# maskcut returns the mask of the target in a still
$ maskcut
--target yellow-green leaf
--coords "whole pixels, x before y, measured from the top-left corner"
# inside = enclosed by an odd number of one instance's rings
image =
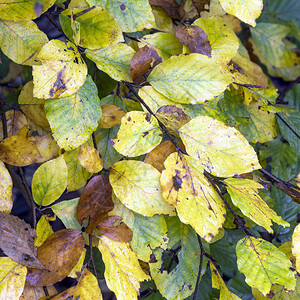
[[[144,47],[146,45],[150,47],[154,47],[158,54],[163,60],[167,60],[169,58],[173,55],[177,55],[182,53],[183,46],[176,37],[174,33],[169,33],[157,32],[157,33],[146,35],[141,38],[139,44],[140,48]]]
[[[16,0],[0,0],[0,17],[1,19],[17,21],[35,19],[50,8],[55,2],[55,0],[28,0],[24,1]],[[37,15],[36,8],[36,4],[38,3],[41,9]]]
[[[131,111],[124,115],[121,121],[121,125],[118,133],[116,137],[112,141],[114,147],[117,151],[125,156],[133,157],[141,155],[149,152],[157,146],[161,142],[162,138],[162,131],[161,131],[157,120],[148,113],[144,112],[135,111]]]
[[[211,56],[216,62],[221,63],[227,62],[234,57],[237,52],[239,48],[239,41],[233,30],[227,24],[224,19],[218,16],[214,16],[207,18],[200,18],[196,20],[193,24],[199,26],[207,35],[212,49]]]
[[[227,13],[235,16],[244,22],[254,26],[256,25],[256,19],[260,16],[263,6],[263,1],[261,0],[219,0],[220,3],[222,7]]]
[[[118,300],[137,299],[138,293],[139,295],[140,283],[151,278],[143,272],[139,264],[137,256],[134,252],[130,247],[128,243],[125,243],[114,241],[102,235],[99,239],[98,249],[100,250],[105,266],[105,271],[104,275],[109,289],[115,293]]]
[[[67,166],[63,157],[61,156],[57,158],[49,161],[40,166],[36,171],[33,176],[32,183],[32,193],[34,201],[39,205],[46,206],[52,203],[59,198],[67,187]]]
[[[8,299],[15,300],[19,299],[23,291],[27,272],[27,268],[18,263],[13,261],[8,257],[1,257],[0,260],[0,299]]]
[[[138,0],[140,1],[132,0],[124,0],[120,1],[116,0],[87,0],[91,7],[94,5],[103,7],[105,9],[112,15],[121,27],[122,31],[128,32],[132,32],[139,31],[152,28],[155,24],[154,17],[151,10],[148,0]]]
[[[92,49],[97,49],[111,45],[119,42],[123,42],[124,40],[121,29],[119,25],[107,11],[100,7],[96,7],[91,10],[81,15],[80,16],[81,11],[76,11],[73,16],[74,20],[79,29],[79,35],[80,37],[78,42],[81,47]],[[66,35],[72,40],[73,33],[71,25],[71,18],[70,11],[69,10],[62,12],[59,17],[62,28]]]
[[[174,102],[189,104],[201,103],[212,99],[222,93],[232,81],[231,76],[222,69],[213,59],[201,54],[195,53],[176,56],[171,57],[155,67],[148,77],[149,83],[159,92]]]
[[[87,49],[85,53],[88,58],[95,62],[98,68],[109,75],[112,78],[118,81],[125,81],[132,82],[132,80],[130,72],[130,68],[131,60],[135,52],[131,47],[123,43],[119,43],[114,45],[105,47],[105,48],[95,50],[91,50]]]
[[[5,213],[10,213],[13,205],[12,192],[13,184],[12,179],[8,171],[5,166],[5,165],[1,160],[0,163],[0,211],[7,212]]]
[[[4,54],[16,63],[26,65],[32,65],[37,55],[44,44],[48,42],[48,38],[43,32],[39,30],[36,24],[32,21],[23,21],[17,22],[5,20],[0,20],[0,47]],[[1,10],[1,3],[0,8]]]
[[[296,268],[297,272],[300,272],[300,224],[298,224],[295,228],[292,238],[292,251],[293,255],[296,259]]]
[[[219,273],[215,266],[214,266],[212,262],[210,262],[210,266],[212,275],[212,287],[220,290],[220,299],[229,300],[241,300],[241,298],[232,293],[227,287],[225,283]]]
[[[296,283],[295,272],[291,271],[292,265],[291,263],[284,253],[279,250],[276,246],[262,239],[246,236],[237,243],[236,249],[238,269],[245,275],[246,281],[251,287],[259,289],[264,295],[268,294],[270,292],[272,284],[281,284],[288,290],[294,290]]]
[[[111,168],[110,174],[109,176],[110,182],[117,197],[126,207],[146,217],[151,217],[155,214],[165,214],[174,215],[174,208],[163,199],[159,181],[160,177],[160,172],[150,165],[139,161],[124,160],[116,163]]]
[[[46,216],[44,215],[42,215],[42,216],[38,222],[36,228],[36,234],[37,236],[34,241],[34,246],[36,247],[40,247],[45,241],[53,232],[53,230]]]
[[[167,202],[175,206],[179,217],[182,222],[186,224],[190,224],[200,236],[209,242],[216,236],[221,229],[225,219],[226,211],[223,201],[203,174],[203,168],[199,162],[187,156],[176,153],[172,153],[167,159],[164,164],[165,168],[162,173],[160,181],[161,183],[162,195]]]
[[[97,87],[89,75],[85,82],[76,94],[68,97],[45,101],[45,108],[46,116],[50,124],[53,136],[59,146],[67,151],[75,149],[87,141],[98,126],[98,122],[100,119],[102,114]]]
[[[206,170],[213,175],[221,177],[230,177],[238,174],[247,173],[261,168],[255,151],[242,134],[234,128],[228,125],[209,117],[203,116],[198,116],[180,128],[179,132],[183,142],[189,155],[196,159],[198,159]]]
[[[65,97],[70,96],[77,92],[84,83],[86,79],[87,71],[87,67],[80,55],[75,45],[69,42],[66,44],[59,40],[54,39],[44,45],[37,57],[38,64],[34,65],[32,70],[34,87],[33,96],[38,98],[49,99]]]
[[[256,182],[248,179],[229,178],[225,180],[227,186],[227,190],[231,197],[233,204],[241,210],[243,214],[259,225],[265,228],[268,232],[273,233],[272,225],[272,221],[284,227],[288,227],[291,225],[286,222],[271,209],[264,201],[259,195],[258,190],[263,188],[263,186]]]

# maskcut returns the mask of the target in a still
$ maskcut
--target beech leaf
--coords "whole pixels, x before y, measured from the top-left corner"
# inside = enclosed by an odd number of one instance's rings
[[[80,147],[78,155],[78,159],[80,163],[84,168],[87,171],[91,173],[96,173],[100,172],[103,168],[104,161],[97,149],[91,146],[87,145],[82,145],[84,146]]]

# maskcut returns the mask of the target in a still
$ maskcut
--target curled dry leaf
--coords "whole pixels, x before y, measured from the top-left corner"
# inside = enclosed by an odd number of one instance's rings
[[[46,269],[38,270],[40,269],[28,269],[27,277],[26,279],[28,284],[32,286],[44,286],[51,285],[64,279],[71,271],[74,268],[78,261],[84,248],[84,239],[81,232],[73,229],[63,229],[52,234],[37,250],[39,260],[44,265]]]
[[[35,163],[41,159],[43,159],[37,147],[27,139],[23,136],[15,135],[16,136],[11,136],[1,141],[0,146],[0,160],[11,165],[18,166],[24,166],[29,165]]]
[[[103,234],[113,240],[120,242],[128,242],[131,240],[133,235],[131,230],[125,223],[121,222],[122,218],[123,217],[112,215],[114,216],[109,216],[101,220],[97,226],[97,229]]]
[[[154,67],[161,62],[162,62],[162,58],[158,55],[156,51],[153,47],[149,47],[146,45],[138,50],[133,56],[131,62],[130,68],[131,76],[134,82],[138,84],[144,82]]]
[[[111,128],[120,124],[121,124],[121,120],[124,115],[125,115],[125,111],[118,106],[111,104],[106,104],[102,106],[101,105],[102,111],[102,115],[98,125],[99,128]]]
[[[91,173],[97,173],[101,171],[103,169],[104,161],[100,154],[98,150],[91,146],[85,144],[81,147],[80,147],[78,155],[78,159],[83,168],[87,171]]]
[[[89,219],[89,223],[85,230],[87,233],[92,234],[94,228],[98,225],[100,221],[109,211],[113,210],[114,206],[112,199],[112,188],[110,184],[107,176],[103,175],[99,175],[92,178],[86,186],[83,191],[78,204],[77,209],[77,218],[80,224],[82,224],[83,220],[87,218]]]
[[[34,238],[36,234],[35,230],[31,228],[29,224],[25,223],[24,221],[13,215],[2,212],[0,212],[0,244],[2,249],[4,253],[8,256],[14,261],[19,263],[25,266],[33,268],[44,269],[44,267],[41,263],[36,256],[36,249],[34,246]]]
[[[205,55],[209,57],[211,57],[211,53],[212,49],[207,35],[200,27],[196,26],[191,26],[187,27],[183,25],[180,25],[176,27],[176,29],[175,34],[178,40],[185,45],[188,46],[191,53],[197,53]]]

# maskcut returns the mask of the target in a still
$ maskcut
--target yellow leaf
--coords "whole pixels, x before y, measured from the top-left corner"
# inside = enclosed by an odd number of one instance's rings
[[[95,50],[91,50],[87,49],[85,52],[87,57],[96,63],[97,67],[101,70],[109,75],[109,76],[117,81],[123,81],[132,82],[132,80],[130,72],[130,68],[131,60],[135,52],[131,47],[125,44],[121,43],[117,43],[117,44],[100,49]]]
[[[38,222],[36,228],[36,234],[37,236],[34,241],[34,246],[36,247],[40,247],[45,241],[53,232],[53,230],[47,219],[45,215],[42,215],[42,216]]]
[[[158,6],[152,6],[152,12],[155,18],[155,24],[154,28],[160,31],[167,32],[172,32],[173,26],[173,24],[172,19],[171,19],[163,8]]]
[[[237,37],[231,28],[226,23],[223,18],[216,16],[212,17],[206,18],[199,18],[192,24],[200,27],[207,35],[212,49],[211,56],[216,62],[221,63],[228,62],[231,58],[235,56],[239,48],[239,42]]]
[[[220,290],[220,300],[241,300],[241,298],[232,293],[227,287],[225,283],[219,273],[215,266],[210,261],[210,265],[212,276],[212,287]]]
[[[22,293],[25,283],[26,276],[27,272],[27,268],[13,261],[8,257],[1,257],[0,260],[0,299],[18,300]]]
[[[188,153],[190,155],[194,158],[199,160],[205,169],[210,173],[216,176],[223,177],[230,177],[239,174],[247,173],[261,168],[255,151],[242,134],[234,128],[215,119],[205,116],[198,116],[183,126],[179,131],[180,135]]]
[[[225,182],[227,186],[227,190],[231,197],[232,202],[236,206],[241,210],[243,214],[259,225],[265,228],[268,232],[273,233],[272,225],[272,221],[284,227],[288,227],[291,225],[286,222],[271,209],[263,200],[259,195],[258,190],[263,188],[263,186],[256,182],[252,180],[247,179],[227,178]]]
[[[104,273],[107,284],[110,290],[111,290],[115,293],[118,300],[137,299],[138,293],[139,295],[140,283],[151,278],[143,272],[139,264],[137,257],[135,253],[130,247],[128,243],[123,243],[112,240],[102,235],[99,239],[98,249],[100,250],[105,266],[105,273]]]
[[[155,214],[165,214],[174,215],[174,208],[165,201],[162,196],[159,180],[160,178],[160,173],[155,168],[148,164],[138,161],[125,160],[116,163],[111,168],[110,174],[109,176],[110,182],[117,197],[125,206],[132,210],[145,216],[151,217]]]
[[[161,142],[162,138],[162,131],[161,131],[157,120],[148,113],[144,112],[135,111],[131,111],[124,115],[121,121],[121,125],[119,130],[117,136],[113,139],[111,141],[115,149],[120,153],[126,156],[133,157],[141,155],[149,152],[157,146]]]
[[[300,224],[298,224],[295,228],[292,238],[292,251],[293,255],[296,259],[296,268],[297,272],[300,272]]]
[[[13,183],[10,175],[3,162],[1,160],[0,162],[0,211],[7,212],[5,213],[10,213],[12,209],[13,204],[12,193]]]
[[[242,0],[219,0],[220,3],[223,9],[229,14],[233,15],[237,17],[244,22],[254,26],[256,25],[256,19],[260,16],[263,6],[263,1],[261,0],[246,0],[248,1]]]
[[[120,124],[121,122],[122,117],[125,115],[125,111],[118,106],[111,104],[106,104],[101,106],[102,111],[102,115],[98,125],[99,128],[111,128]]]
[[[172,153],[167,159],[164,164],[165,168],[162,173],[161,178],[161,183],[162,195],[167,202],[175,206],[179,217],[182,222],[186,224],[190,224],[200,236],[209,242],[219,233],[225,220],[226,211],[223,201],[203,174],[203,168],[199,162],[187,156],[176,153]]]
[[[150,74],[148,78],[149,83],[159,92],[172,101],[185,104],[194,104],[201,103],[214,98],[223,92],[232,81],[231,76],[221,68],[221,66],[212,59],[204,55],[196,53],[191,53],[193,54],[174,56],[157,65]]]
[[[64,156],[60,156],[45,163],[39,167],[36,171],[33,176],[32,183],[32,192],[33,198],[36,203],[41,206],[46,206],[52,203],[59,198],[67,187],[67,166],[63,157]]]
[[[81,165],[83,166],[85,170],[91,173],[97,173],[101,171],[103,169],[104,161],[97,149],[93,147],[86,144],[81,147],[80,148],[78,154],[78,159]]]
[[[86,254],[86,249],[83,249],[83,250],[79,259],[76,265],[69,274],[68,277],[75,278],[77,278],[77,280],[80,276],[82,268]]]
[[[87,75],[87,67],[80,55],[75,45],[69,42],[66,44],[59,40],[54,39],[43,46],[37,57],[37,59],[40,64],[34,65],[32,70],[34,87],[33,92],[34,97],[45,99],[50,99],[70,96],[77,92],[84,83]]]
[[[18,98],[18,102],[22,110],[27,117],[33,120],[35,124],[40,126],[48,130],[50,129],[50,126],[45,114],[44,107],[45,100],[44,99],[40,99],[33,97],[33,81],[29,81],[23,88]]]

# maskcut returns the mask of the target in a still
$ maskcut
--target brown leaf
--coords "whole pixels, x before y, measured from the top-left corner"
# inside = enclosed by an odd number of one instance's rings
[[[121,223],[119,222],[123,219],[119,216],[114,216],[109,216],[101,220],[97,226],[97,229],[103,234],[113,240],[121,242],[128,242],[132,239],[132,235],[133,235],[131,230],[126,224],[122,222]]]
[[[63,229],[52,234],[37,250],[39,261],[47,268],[42,270],[36,269],[28,269],[26,280],[29,285],[34,286],[44,286],[51,285],[64,279],[71,271],[74,268],[78,261],[84,248],[84,240],[81,232],[73,229]]]
[[[163,8],[171,18],[178,19],[179,19],[179,11],[178,13],[179,6],[175,0],[149,0],[149,4],[155,6],[159,6]]]
[[[179,128],[180,128],[185,124],[191,120],[191,118],[187,115],[185,113],[182,109],[174,105],[165,105],[158,109],[156,115],[158,118],[169,130],[173,134],[177,132]]]
[[[134,82],[138,84],[144,82],[154,67],[159,64],[162,60],[161,58],[153,47],[144,46],[137,51],[132,58],[130,68],[131,76]]]
[[[85,230],[87,233],[92,234],[93,230],[99,223],[102,218],[110,211],[115,207],[112,200],[112,188],[110,184],[107,176],[103,175],[99,175],[92,178],[86,186],[83,191],[80,198],[77,208],[77,219],[81,225],[84,219],[89,218],[89,223]]]
[[[18,166],[24,166],[29,165],[38,161],[43,158],[35,145],[29,141],[24,137],[17,135],[11,136],[1,141],[0,146],[0,160],[11,165]]]
[[[4,253],[8,256],[13,260],[27,267],[43,269],[44,267],[41,263],[36,256],[36,249],[34,246],[34,238],[36,234],[35,230],[31,228],[29,224],[25,223],[24,221],[13,215],[2,212],[0,212],[0,245]]]
[[[299,204],[300,204],[300,189],[299,189],[294,186],[293,186],[290,184],[282,182],[277,182],[273,184],[277,187],[277,188],[281,190],[292,198],[293,201]]]
[[[185,45],[188,46],[191,53],[197,53],[205,55],[209,57],[211,57],[211,50],[212,52],[211,46],[209,42],[209,40],[206,34],[200,27],[196,26],[191,26],[187,27],[183,25],[180,25],[176,27],[176,29],[175,34],[178,40]]]
[[[169,140],[163,142],[156,147],[146,155],[144,162],[149,164],[156,168],[157,170],[161,172],[164,168],[164,163],[168,156],[172,153],[177,151],[176,148],[173,143]],[[184,150],[185,150],[183,143],[179,142],[178,141],[179,146]]]
[[[101,107],[102,109],[102,115],[98,125],[99,128],[111,128],[120,124],[121,124],[121,120],[124,115],[125,115],[125,111],[123,110],[119,107],[115,105],[110,104],[106,104]]]
[[[45,292],[43,288],[44,287],[32,287],[27,284],[26,283],[22,294],[19,300],[38,300],[46,296]],[[52,296],[56,294],[57,293],[56,288],[52,285],[53,286],[48,286],[47,289],[49,296]]]

